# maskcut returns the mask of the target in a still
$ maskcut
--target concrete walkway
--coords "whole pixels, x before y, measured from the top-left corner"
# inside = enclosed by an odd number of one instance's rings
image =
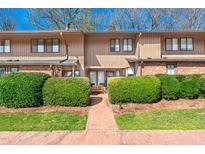
[[[92,105],[89,111],[89,116],[86,129],[85,131],[65,131],[43,132],[0,132],[0,144],[61,144],[141,144],[145,145],[156,144],[205,144],[205,130],[181,131],[164,131],[158,130],[160,131],[155,130],[151,131],[124,131],[118,130],[117,126],[115,122],[113,113],[109,107],[107,103],[107,95],[100,95],[96,96],[91,96],[92,101]]]

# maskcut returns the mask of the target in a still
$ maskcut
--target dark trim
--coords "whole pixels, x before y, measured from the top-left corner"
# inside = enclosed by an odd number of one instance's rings
[[[12,53],[12,46],[11,39],[0,39],[0,41],[3,41],[3,52],[0,52],[0,54],[4,54],[2,53],[6,54],[5,53],[7,54],[8,53]],[[10,41],[10,51],[9,52],[5,52],[5,41],[8,40]]]
[[[125,52],[133,52],[133,39],[131,38],[123,38],[122,41],[122,51]],[[131,39],[132,43],[132,50],[128,50],[128,40]],[[127,50],[124,50],[124,40],[127,40]]]
[[[110,52],[120,52],[121,51],[121,47],[120,38],[113,38],[111,39],[110,40]],[[116,40],[119,40],[119,51],[116,51],[116,45],[115,47],[116,44]],[[112,40],[114,40],[114,51],[112,51],[111,44]]]
[[[60,53],[60,48],[61,50],[60,46],[61,44],[60,43],[60,39],[58,38],[50,38],[46,39],[31,39],[30,43],[31,41],[31,53]],[[43,40],[44,50],[43,52],[33,51],[33,47],[32,49],[33,45],[33,40],[37,40],[37,48],[38,46],[38,40]],[[53,40],[58,40],[58,45],[59,49],[58,52],[53,52]],[[47,40],[51,40],[52,44],[52,45],[51,48],[52,46],[52,51],[47,51]]]

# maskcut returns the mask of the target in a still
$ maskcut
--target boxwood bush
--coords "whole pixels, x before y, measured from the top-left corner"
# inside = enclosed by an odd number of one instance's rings
[[[90,87],[88,78],[82,77],[67,78],[63,77],[58,77],[60,78],[51,78],[47,80],[43,88],[43,96],[44,104],[47,105],[52,105],[71,106],[84,106],[88,105],[88,103]]]
[[[128,102],[137,103],[146,103],[155,102],[160,99],[160,81],[157,77],[153,76],[145,76],[141,77],[117,77],[109,78],[108,81],[108,93],[109,99],[111,103],[130,103]]]
[[[12,107],[16,108],[23,107],[30,107],[39,106],[43,104],[42,93],[42,89],[44,82],[48,79],[49,75],[42,73],[22,73],[18,72],[20,73],[14,73],[6,74],[0,77],[0,106]]]
[[[201,84],[203,84],[202,79],[200,76],[193,76],[189,78],[187,78],[181,81],[180,90],[180,97],[182,98],[186,98],[191,99],[198,98],[201,94],[200,87],[201,89]]]
[[[174,100],[178,99],[180,95],[179,94],[180,89],[180,85],[179,81],[174,77],[176,76],[165,75],[161,75],[157,77],[160,79],[161,83],[161,90],[162,98],[166,99],[167,100]]]

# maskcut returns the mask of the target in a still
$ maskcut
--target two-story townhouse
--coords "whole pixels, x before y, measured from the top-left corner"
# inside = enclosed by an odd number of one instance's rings
[[[107,77],[114,76],[143,75],[147,75],[163,73],[174,74],[180,74],[205,73],[205,31],[160,31],[156,32],[152,31],[146,32],[133,31],[127,32],[94,32],[72,31],[40,31],[36,32],[28,31],[24,31],[20,32],[0,32],[0,74],[19,71],[24,72],[45,72],[53,76],[86,76],[90,78],[92,84],[98,84],[105,85]]]

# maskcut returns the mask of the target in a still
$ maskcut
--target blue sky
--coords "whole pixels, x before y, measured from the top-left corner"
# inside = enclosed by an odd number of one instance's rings
[[[15,30],[24,30],[22,29],[30,30],[34,30],[32,25],[27,21],[25,19],[25,13],[27,9],[23,8],[15,8],[14,7],[13,12],[17,18],[17,29]],[[91,10],[95,13],[98,12],[102,12],[102,11],[106,12],[107,9],[99,8],[94,8]]]

